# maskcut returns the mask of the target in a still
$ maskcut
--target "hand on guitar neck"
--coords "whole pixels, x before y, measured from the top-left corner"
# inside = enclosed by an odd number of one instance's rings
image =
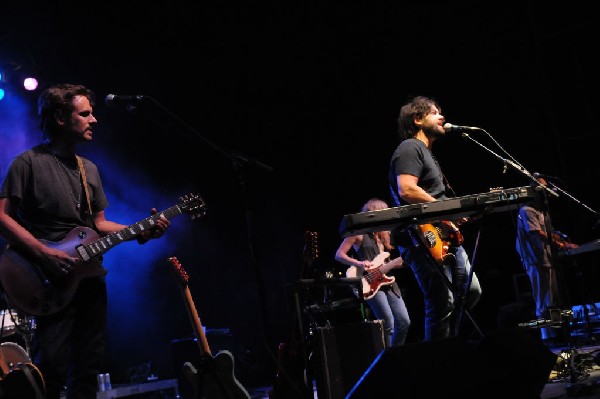
[[[574,249],[579,247],[580,246],[576,244],[571,242],[568,236],[563,233],[559,231],[554,231],[552,234],[552,238],[554,243],[557,247],[559,250],[563,250]]]
[[[206,205],[198,194],[189,194],[180,198],[178,204],[159,212],[111,234],[101,236],[93,229],[81,226],[72,229],[62,240],[54,242],[41,239],[39,241],[47,247],[46,252],[58,259],[67,255],[74,260],[68,264],[64,263],[59,267],[56,263],[54,271],[31,258],[28,253],[12,246],[6,248],[0,256],[0,283],[11,304],[16,308],[32,316],[50,315],[64,309],[71,301],[81,280],[90,277],[104,276],[108,271],[101,264],[102,256],[113,247],[121,243],[133,240],[147,231],[151,231],[162,217],[169,219],[182,214],[190,214],[192,219],[196,219],[206,214]]]

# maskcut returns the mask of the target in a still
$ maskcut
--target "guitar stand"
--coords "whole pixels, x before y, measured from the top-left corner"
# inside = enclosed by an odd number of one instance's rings
[[[454,301],[456,305],[455,313],[457,310],[454,335],[457,336],[459,331],[463,313],[467,316],[481,337],[485,336],[476,322],[469,309],[466,308],[466,293],[468,293],[472,278],[472,274],[474,269],[473,264],[471,264],[471,269],[467,279],[468,283],[465,290],[465,293],[461,292],[449,279],[447,275],[445,274],[443,269],[433,257],[430,251],[426,250],[425,252],[430,261],[430,263],[434,265],[435,269],[442,279],[442,280],[446,286],[454,296]],[[406,231],[408,231],[414,246],[418,247],[422,245],[416,237],[415,238],[411,227]]]

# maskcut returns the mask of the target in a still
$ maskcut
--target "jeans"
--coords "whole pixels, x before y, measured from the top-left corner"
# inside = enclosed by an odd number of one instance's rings
[[[529,277],[531,284],[533,298],[535,302],[536,312],[538,318],[550,319],[549,308],[557,305],[558,289],[555,270],[549,267],[532,265],[525,264],[525,269]],[[541,327],[540,331],[542,339],[552,338],[557,336],[556,329],[551,327]]]
[[[367,302],[373,312],[375,317],[384,321],[384,328],[385,346],[388,347],[392,345],[403,345],[406,339],[410,325],[410,320],[407,308],[401,295],[397,293],[389,286],[383,287],[370,299]]]
[[[405,248],[399,247],[400,252],[405,262],[409,264],[424,296],[425,320],[425,331],[424,339],[429,340],[451,336],[450,328],[454,311],[456,307],[455,298],[451,290],[449,289],[439,271],[439,267],[423,247],[409,247]],[[444,273],[458,292],[466,295],[465,309],[472,309],[479,300],[482,292],[477,276],[473,273],[471,283],[467,293],[465,289],[471,268],[471,264],[463,247],[452,247],[449,252],[453,254],[454,259],[447,262],[442,269]]]

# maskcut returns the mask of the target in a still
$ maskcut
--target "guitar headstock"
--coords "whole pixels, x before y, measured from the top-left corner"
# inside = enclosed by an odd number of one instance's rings
[[[206,215],[207,207],[202,197],[197,194],[190,193],[183,196],[179,198],[179,203],[182,209],[183,213],[191,214],[191,220],[202,217]]]
[[[316,260],[319,256],[318,243],[318,233],[314,231],[305,231],[305,238],[304,255],[305,259],[312,261]]]
[[[178,282],[182,287],[186,287],[189,283],[189,276],[188,274],[179,261],[176,257],[170,257],[166,260],[173,266],[172,269],[176,277]]]

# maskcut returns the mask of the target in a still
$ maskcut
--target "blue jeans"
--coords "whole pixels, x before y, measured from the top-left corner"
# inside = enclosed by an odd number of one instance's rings
[[[403,248],[399,247],[400,252],[405,262],[409,264],[424,296],[425,320],[425,332],[424,339],[429,340],[451,336],[450,328],[455,307],[455,297],[447,286],[439,272],[439,266],[433,260],[425,249],[412,247]],[[460,292],[464,294],[471,265],[464,247],[460,246],[449,249],[454,255],[455,262],[447,262],[453,266],[445,265],[442,270],[447,277]],[[482,292],[477,276],[473,274],[469,290],[466,294],[466,309],[472,309],[479,300]]]
[[[389,285],[381,288],[372,298],[367,301],[376,318],[384,321],[384,330],[385,346],[388,347],[392,345],[403,345],[406,339],[410,325],[410,320],[407,308],[401,295],[397,294]]]
[[[550,315],[549,308],[556,306],[558,295],[558,288],[555,270],[549,267],[525,264],[524,266],[530,280],[531,284],[533,298],[535,302],[536,314],[538,318],[550,319]],[[557,333],[556,329],[552,327],[540,327],[541,338],[546,339],[556,337]]]

